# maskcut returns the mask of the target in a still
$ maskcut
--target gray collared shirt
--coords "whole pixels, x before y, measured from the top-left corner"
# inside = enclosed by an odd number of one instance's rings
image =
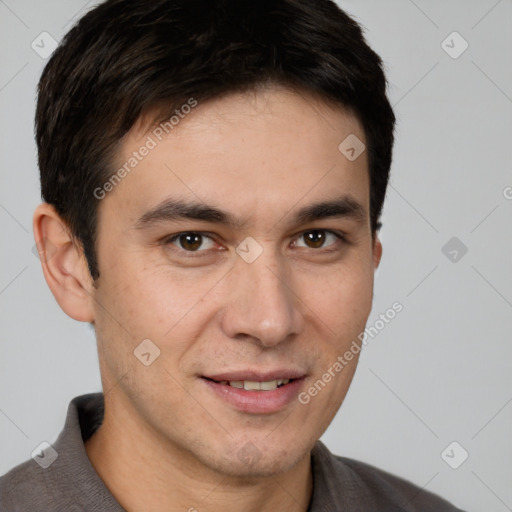
[[[125,512],[97,474],[87,456],[83,442],[90,437],[102,422],[104,409],[103,393],[94,393],[76,397],[70,402],[65,425],[56,442],[40,451],[38,462],[31,459],[17,466],[0,478],[0,512]],[[355,460],[333,455],[322,442],[318,441],[311,453],[313,477],[313,492],[307,512],[338,512],[342,511],[359,512],[454,512],[461,511],[439,497],[423,490],[408,482],[376,468]]]

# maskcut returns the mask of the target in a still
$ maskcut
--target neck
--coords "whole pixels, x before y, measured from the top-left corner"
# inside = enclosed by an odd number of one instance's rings
[[[240,512],[269,512],[273,511],[293,512],[306,510],[312,494],[312,476],[309,452],[291,469],[278,475],[252,478],[243,478],[219,473],[201,463],[192,453],[161,439],[145,425],[134,426],[129,415],[122,415],[120,411],[113,411],[114,404],[106,402],[104,420],[101,426],[85,444],[85,449],[93,467],[115,498],[127,512],[145,510],[156,512],[206,512]]]

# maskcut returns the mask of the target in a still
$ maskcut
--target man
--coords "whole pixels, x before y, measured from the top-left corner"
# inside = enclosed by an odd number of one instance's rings
[[[386,83],[380,58],[366,45],[359,26],[329,0],[219,1],[180,0],[109,0],[91,11],[68,33],[44,70],[39,86],[36,123],[43,202],[34,213],[34,230],[47,283],[62,309],[73,319],[93,324],[97,338],[103,393],[79,396],[70,403],[66,424],[57,442],[0,478],[0,509],[11,512],[39,510],[164,511],[455,511],[449,503],[405,481],[362,463],[333,455],[318,441],[339,409],[354,375],[365,325],[371,309],[374,273],[383,252],[377,233],[391,162],[395,118],[385,94]]]

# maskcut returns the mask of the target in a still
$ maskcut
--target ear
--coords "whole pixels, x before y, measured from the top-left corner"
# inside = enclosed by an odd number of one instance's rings
[[[33,218],[33,230],[45,279],[53,295],[64,312],[73,319],[85,322],[93,322],[94,318],[92,305],[93,297],[93,283],[82,248],[75,243],[70,235],[69,228],[56,211],[54,207],[47,203],[42,203],[36,208]]]
[[[377,269],[380,263],[382,255],[383,249],[382,244],[379,238],[377,233],[376,233],[374,238],[373,247],[373,252],[374,266],[375,270]]]

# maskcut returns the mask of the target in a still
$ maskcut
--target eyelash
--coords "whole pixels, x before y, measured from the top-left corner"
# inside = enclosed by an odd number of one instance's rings
[[[214,234],[209,232],[195,231],[184,231],[167,237],[162,240],[163,245],[172,245],[172,242],[178,240],[180,236],[190,234],[198,235],[212,239],[214,241]],[[344,235],[339,232],[328,229],[316,228],[301,232],[296,239],[301,237],[308,233],[315,232],[321,232],[333,234],[341,243],[348,244],[348,242]],[[206,255],[207,250],[189,251],[180,248],[176,248],[176,251],[187,255],[185,257],[201,257]],[[329,253],[338,250],[337,248],[331,249],[318,248],[320,249],[309,248],[319,253]],[[335,246],[339,244],[331,244]]]

